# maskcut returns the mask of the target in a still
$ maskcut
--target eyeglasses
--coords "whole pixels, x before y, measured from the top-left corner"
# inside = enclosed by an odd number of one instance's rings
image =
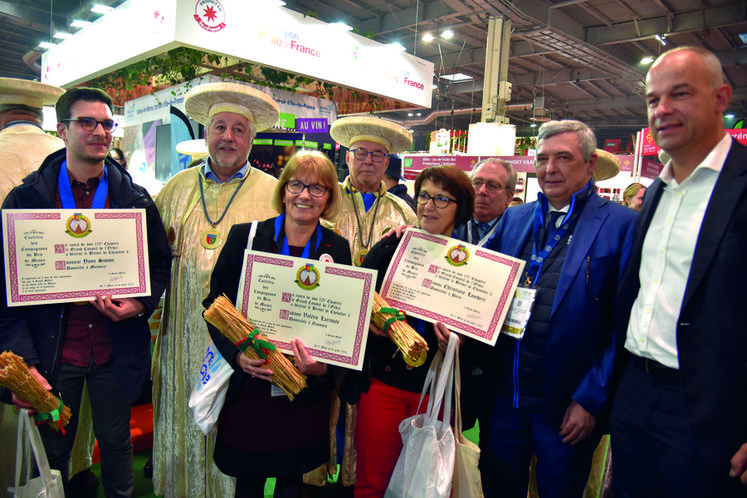
[[[371,155],[373,162],[382,162],[388,154],[382,151],[376,151],[370,152],[363,148],[357,148],[350,150],[354,155],[355,159],[363,161],[367,159],[368,155]]]
[[[472,184],[475,191],[479,191],[484,185],[488,191],[492,193],[496,193],[501,189],[505,188],[508,186],[493,182],[487,182],[480,180],[472,180]]]
[[[319,184],[315,184],[307,185],[297,180],[290,180],[285,183],[285,186],[288,192],[295,194],[300,194],[305,190],[303,189],[308,189],[309,193],[312,197],[320,197],[324,196],[327,191],[331,189],[327,187]]]
[[[106,119],[102,121],[99,121],[89,117],[81,117],[74,119],[66,119],[61,121],[76,122],[86,131],[90,132],[94,131],[99,124],[101,124],[102,128],[105,132],[113,132],[117,128],[118,124],[114,120],[110,119]]]
[[[427,205],[430,200],[432,200],[436,208],[441,209],[446,208],[450,202],[457,202],[457,200],[441,195],[431,196],[425,192],[420,192],[417,198],[418,204],[423,206]]]

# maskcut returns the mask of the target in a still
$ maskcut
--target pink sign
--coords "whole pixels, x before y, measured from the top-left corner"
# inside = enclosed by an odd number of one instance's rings
[[[484,156],[428,155],[419,155],[415,156],[405,156],[403,160],[403,176],[408,180],[414,180],[420,172],[427,167],[443,165],[453,166],[458,168],[467,173],[471,172],[474,165],[481,160],[494,157],[509,162],[517,172],[534,172],[534,156]]]
[[[620,160],[621,166],[621,171],[630,172],[632,173],[634,164],[634,155],[617,155],[616,157]]]
[[[642,159],[640,176],[643,177],[653,179],[657,178],[663,169],[663,165],[657,162],[650,159],[644,157]]]
[[[642,130],[642,137],[643,147],[641,153],[642,156],[658,156],[659,148],[654,141],[649,128],[647,127]],[[747,145],[747,129],[728,129],[727,132],[736,140],[743,145]]]

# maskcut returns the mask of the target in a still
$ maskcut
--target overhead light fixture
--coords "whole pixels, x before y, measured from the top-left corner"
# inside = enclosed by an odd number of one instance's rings
[[[408,115],[408,117],[412,117],[415,115],[411,112],[409,112]]]
[[[419,117],[423,115],[422,114],[421,112],[417,112],[416,115],[417,116]]]
[[[335,22],[330,24],[332,26],[345,31],[352,31],[353,28],[345,23],[341,22]]]
[[[662,46],[667,46],[667,43],[664,37],[663,37],[658,34],[656,34],[655,37],[659,42]]]
[[[434,36],[429,32],[423,35],[422,40],[423,41],[427,43],[428,43],[434,40]]]
[[[53,33],[53,38],[58,39],[67,39],[72,37],[73,35],[69,33],[60,31]]]
[[[723,116],[728,119],[732,119],[736,116],[734,114],[730,113]]]
[[[740,40],[743,44],[747,44],[747,33],[739,33],[738,36]]]
[[[640,64],[645,65],[650,64],[655,61],[654,57],[650,56],[646,56],[641,59]]]
[[[75,20],[69,25],[72,27],[81,29],[86,27],[92,24],[91,22],[82,20]]]
[[[397,42],[393,42],[386,45],[386,46],[391,48],[400,52],[402,52],[406,50],[404,46],[401,44]]]
[[[447,29],[442,32],[441,37],[445,39],[449,39],[453,37],[454,35],[453,31],[449,30],[451,29]]]
[[[57,46],[56,44],[44,41],[39,43],[38,47],[44,49],[51,49],[56,47]]]
[[[537,124],[533,122],[533,123],[530,124],[530,127],[535,128],[537,127]]]
[[[471,80],[475,79],[473,77],[462,73],[452,73],[454,74],[441,75],[440,78],[443,79],[454,82],[458,82]]]
[[[107,14],[113,10],[114,10],[112,7],[104,5],[98,4],[94,4],[91,8],[91,12],[93,12],[99,14]]]

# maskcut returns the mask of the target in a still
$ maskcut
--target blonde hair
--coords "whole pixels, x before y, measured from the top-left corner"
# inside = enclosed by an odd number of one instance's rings
[[[623,193],[623,204],[626,206],[630,206],[630,201],[638,192],[641,188],[645,189],[646,188],[643,184],[639,183],[633,183],[626,187]]]
[[[285,166],[272,194],[272,205],[277,212],[281,213],[285,212],[284,198],[286,193],[285,184],[304,173],[309,173],[317,177],[320,184],[330,189],[330,193],[326,208],[322,213],[321,217],[327,219],[335,217],[341,208],[341,197],[337,174],[333,164],[327,156],[317,151],[299,151],[292,156]]]

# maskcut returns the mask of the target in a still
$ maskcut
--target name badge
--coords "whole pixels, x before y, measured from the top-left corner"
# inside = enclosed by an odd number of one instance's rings
[[[536,295],[537,289],[524,287],[517,287],[515,294],[508,311],[503,325],[501,331],[503,333],[518,339],[522,339],[528,322]]]

